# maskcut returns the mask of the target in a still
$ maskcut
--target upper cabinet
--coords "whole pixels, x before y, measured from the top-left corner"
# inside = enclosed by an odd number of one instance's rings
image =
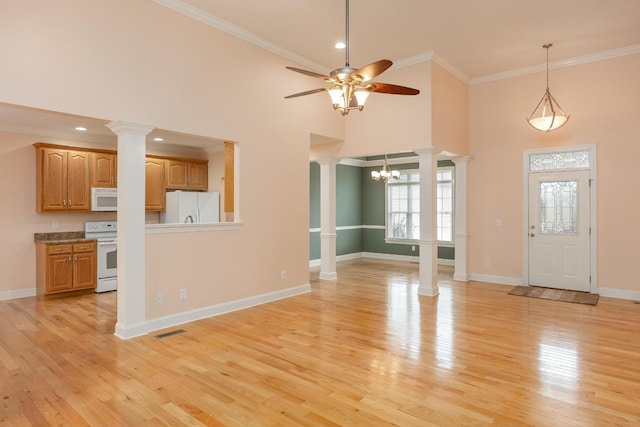
[[[91,168],[91,186],[96,187],[117,188],[117,154],[113,153],[99,152],[90,152]]]
[[[208,187],[208,160],[167,159],[167,189],[178,190],[196,190],[207,191]]]
[[[166,171],[166,163],[165,159],[152,157],[147,157],[145,164],[146,179],[145,182],[145,209],[148,211],[164,211],[166,204],[166,181],[165,177]]]
[[[37,212],[50,211],[90,211],[90,165],[88,152],[36,146],[36,208]]]
[[[91,187],[117,188],[117,151],[97,150],[79,147],[70,147],[36,142],[34,146],[36,150],[36,208],[38,212],[53,211],[91,211]],[[145,168],[146,175],[145,190],[145,207],[147,211],[165,211],[167,189],[174,190],[185,190],[208,191],[208,160],[192,159],[151,155],[146,157]]]

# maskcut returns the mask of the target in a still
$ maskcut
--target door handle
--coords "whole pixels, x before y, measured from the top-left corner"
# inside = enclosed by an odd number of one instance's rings
[[[535,234],[534,233],[530,233],[529,236],[531,237],[535,237]]]

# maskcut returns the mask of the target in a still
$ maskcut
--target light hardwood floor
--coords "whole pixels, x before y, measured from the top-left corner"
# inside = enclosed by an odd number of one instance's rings
[[[0,302],[0,426],[92,425],[96,426],[227,425],[237,426],[342,425],[384,426],[473,425],[603,426],[640,424],[640,304],[602,297],[597,307],[506,295],[510,286],[471,282],[452,282],[450,272],[440,274],[440,296],[433,298],[417,296],[418,265],[357,259],[338,264],[339,281],[319,281],[317,272],[311,274],[312,293],[181,326],[186,332],[159,339],[155,334],[124,342],[114,337],[115,293],[47,301],[30,298]]]

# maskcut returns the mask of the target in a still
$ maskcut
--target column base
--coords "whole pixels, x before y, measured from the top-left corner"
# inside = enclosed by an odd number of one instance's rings
[[[320,272],[319,277],[320,280],[337,280],[337,273],[335,272]]]

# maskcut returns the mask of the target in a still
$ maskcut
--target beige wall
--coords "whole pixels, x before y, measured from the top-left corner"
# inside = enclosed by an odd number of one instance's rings
[[[468,113],[469,95],[469,89],[467,84],[461,81],[436,63],[432,63],[432,82],[431,86],[432,94],[431,108],[432,118],[432,145],[455,155],[467,155],[469,150],[469,117]]]
[[[238,142],[240,147],[239,191],[242,226],[241,230],[147,236],[146,270],[149,293],[164,292],[165,303],[158,307],[150,296],[147,318],[169,314],[224,301],[308,284],[308,170],[310,133],[315,132],[335,138],[344,138],[344,121],[328,108],[324,96],[286,101],[283,96],[309,88],[310,78],[287,71],[285,65],[298,65],[151,2],[118,0],[99,1],[67,0],[53,2],[28,1],[4,2],[0,16],[0,55],[7,66],[0,67],[0,81],[13,82],[2,86],[0,102],[106,119],[149,123],[165,129]],[[14,150],[2,144],[0,160],[3,176],[18,173],[24,180],[16,185],[16,178],[1,180],[1,193],[14,201],[12,207],[2,203],[3,239],[0,243],[0,257],[5,263],[0,290],[34,288],[33,232],[50,231],[52,218],[60,219],[60,229],[79,229],[88,217],[81,215],[35,214],[35,163],[31,137],[10,136]],[[189,299],[178,303],[178,288],[189,287]],[[287,271],[287,280],[279,278],[282,270]]]
[[[542,133],[531,128],[525,121],[544,92],[545,76],[541,73],[470,86],[470,154],[473,159],[469,164],[469,205],[470,271],[474,274],[515,278],[522,278],[522,196],[522,158],[524,150],[559,146],[595,144],[597,148],[597,199],[598,287],[640,292],[640,282],[634,279],[638,251],[635,244],[640,238],[640,229],[634,225],[640,216],[640,170],[637,165],[640,154],[640,78],[640,55],[637,54],[550,71],[550,90],[571,118],[563,128],[550,133]],[[504,220],[501,227],[495,226],[495,218]],[[490,268],[485,265],[486,259],[491,261]]]

